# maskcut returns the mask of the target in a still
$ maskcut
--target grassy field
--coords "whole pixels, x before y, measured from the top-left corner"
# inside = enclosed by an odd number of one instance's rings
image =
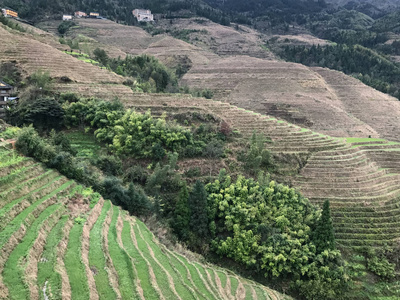
[[[172,251],[161,245],[143,223],[107,201],[98,201],[91,208],[87,190],[52,171],[48,171],[33,161],[29,167],[39,171],[29,173],[25,172],[27,167],[20,163],[28,160],[19,156],[4,148],[0,148],[0,174],[26,174],[26,176],[14,177],[20,190],[25,191],[25,196],[18,193],[9,193],[1,200],[6,202],[0,209],[0,217],[11,214],[12,218],[4,218],[0,231],[0,298],[9,299],[91,299],[95,297],[99,299],[227,299],[237,298],[250,299],[266,299],[270,292],[267,288],[232,274],[223,269],[191,261],[181,254]],[[8,186],[8,191],[12,190],[5,176],[0,177],[0,190]],[[271,295],[271,299],[290,299],[275,292]],[[88,278],[94,278],[93,285]],[[83,241],[83,236],[88,237],[87,241]]]

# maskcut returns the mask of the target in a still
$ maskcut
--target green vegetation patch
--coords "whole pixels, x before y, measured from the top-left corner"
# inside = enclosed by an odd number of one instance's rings
[[[167,275],[161,267],[157,263],[150,254],[146,240],[149,238],[142,238],[141,234],[141,230],[139,228],[136,223],[134,227],[136,237],[139,249],[143,255],[147,258],[152,268],[156,278],[157,283],[165,298],[173,299],[177,297],[173,292],[170,286]]]
[[[116,299],[116,295],[110,284],[109,278],[106,269],[106,259],[104,253],[102,231],[102,227],[108,212],[111,207],[111,201],[105,201],[100,215],[94,225],[90,233],[90,238],[89,259],[90,269],[94,271],[94,277],[98,294],[101,299]]]
[[[66,137],[71,141],[71,146],[77,153],[76,157],[87,157],[89,158],[98,156],[102,146],[98,143],[93,135],[89,133],[85,133],[81,131],[75,130],[77,131],[71,131],[65,132]]]
[[[11,236],[23,223],[26,218],[40,205],[44,202],[70,186],[73,182],[72,181],[68,181],[56,189],[52,192],[48,194],[44,197],[36,201],[30,206],[22,212],[15,217],[8,225],[5,229],[0,232],[0,248],[4,246]]]
[[[55,269],[56,264],[57,260],[57,247],[63,237],[64,227],[68,219],[68,216],[63,216],[50,232],[46,240],[46,243],[42,254],[42,258],[38,265],[37,284],[42,291],[47,281],[46,295],[51,295],[53,300],[61,300],[61,288],[62,290],[61,276]],[[39,293],[40,299],[44,299],[43,293]]]
[[[75,223],[71,229],[66,253],[65,254],[64,261],[68,276],[71,288],[71,293],[72,299],[89,299],[89,289],[84,265],[81,258],[81,237],[83,228],[83,224],[79,222],[75,222]]]
[[[154,243],[154,238],[151,232],[147,230],[144,231],[140,230],[142,232],[144,239],[147,243],[147,244],[152,250],[155,256],[158,261],[165,269],[168,273],[173,279],[176,291],[182,298],[187,299],[192,299],[193,297],[192,293],[183,285],[180,278],[172,266],[170,261],[168,257],[162,252],[158,244]]]
[[[122,233],[122,239],[124,247],[128,254],[134,259],[137,272],[140,283],[145,299],[158,299],[159,295],[152,285],[148,266],[146,262],[135,246],[131,238],[131,232],[130,223],[124,220],[124,225]]]
[[[4,282],[9,289],[9,298],[19,300],[29,298],[29,292],[23,279],[25,276],[24,272],[27,263],[23,261],[27,256],[35,240],[43,222],[51,216],[58,209],[62,208],[62,203],[57,205],[53,205],[45,209],[33,223],[28,228],[27,232],[22,240],[11,253],[4,267],[3,276]]]
[[[117,237],[117,231],[116,226],[119,213],[119,209],[117,206],[113,206],[113,214],[108,235],[108,247],[111,258],[114,266],[118,275],[118,279],[120,291],[123,299],[136,299],[138,298],[134,282],[136,277],[132,268],[132,263],[129,257],[125,251],[119,247]]]

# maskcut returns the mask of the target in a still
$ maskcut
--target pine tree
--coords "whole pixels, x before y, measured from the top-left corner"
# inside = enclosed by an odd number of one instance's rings
[[[322,214],[320,218],[317,222],[313,240],[316,247],[317,253],[321,253],[325,250],[335,250],[335,241],[333,225],[331,216],[330,211],[330,204],[328,199],[324,202]]]
[[[190,211],[188,205],[188,201],[189,195],[187,187],[185,183],[182,187],[179,194],[176,206],[174,212],[174,217],[171,225],[176,233],[180,239],[186,240],[188,236],[189,229],[190,215]]]
[[[207,194],[203,183],[198,180],[195,184],[193,189],[189,196],[188,200],[188,204],[190,211],[190,223],[189,221],[190,229],[194,235],[201,239],[206,239],[209,235],[208,217]]]

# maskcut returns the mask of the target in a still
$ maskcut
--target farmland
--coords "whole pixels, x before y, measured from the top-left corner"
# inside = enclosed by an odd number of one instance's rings
[[[289,299],[289,298],[251,281],[242,278],[230,271],[189,259],[181,253],[173,251],[160,244],[143,222],[101,198],[95,203],[89,204],[91,197],[83,187],[53,171],[48,171],[30,159],[19,156],[5,148],[0,148],[1,199],[0,216],[2,222],[0,230],[1,255],[0,264],[1,278],[0,295],[1,299],[119,299]]]

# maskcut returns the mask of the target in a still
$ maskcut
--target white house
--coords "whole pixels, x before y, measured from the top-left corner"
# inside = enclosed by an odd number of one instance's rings
[[[74,19],[73,18],[73,16],[71,15],[63,15],[62,20],[66,21]]]
[[[141,21],[148,22],[154,21],[154,17],[150,10],[140,9],[134,9],[132,13],[137,19],[137,20],[141,22]]]

